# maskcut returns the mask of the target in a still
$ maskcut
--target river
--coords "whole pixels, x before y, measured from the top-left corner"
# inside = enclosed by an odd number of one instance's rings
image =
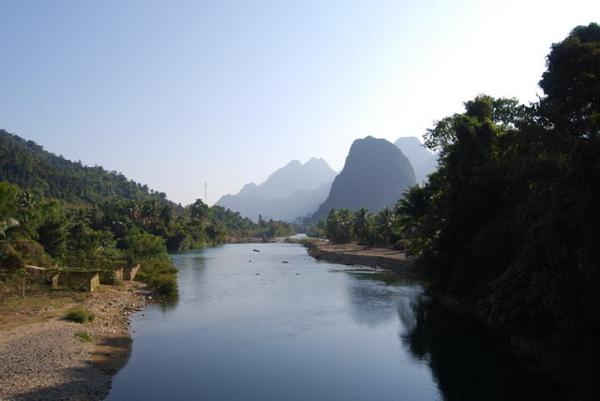
[[[294,244],[233,244],[196,251],[174,254],[172,259],[179,270],[180,297],[178,301],[169,305],[151,304],[132,318],[133,350],[129,362],[115,377],[108,401],[156,400],[191,401],[328,401],[345,400],[380,401],[389,400],[506,401],[559,399],[557,390],[543,378],[530,371],[520,360],[511,355],[502,340],[474,323],[452,315],[423,295],[421,284],[397,276],[317,261],[310,257],[302,246]]]

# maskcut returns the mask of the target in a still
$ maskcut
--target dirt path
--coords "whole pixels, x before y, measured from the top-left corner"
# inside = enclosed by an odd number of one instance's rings
[[[82,299],[82,294],[75,294],[75,298],[63,297],[22,301],[24,305],[14,304],[0,306],[0,401],[62,400],[69,401],[92,401],[104,399],[110,388],[113,376],[127,361],[131,348],[131,340],[129,330],[129,316],[144,305],[146,295],[142,285],[134,282],[120,287],[101,286],[99,290]],[[78,304],[96,315],[94,322],[83,324],[68,322],[62,318],[67,309]],[[92,342],[86,343],[73,335],[77,332],[87,331],[92,337]],[[31,307],[31,301],[36,305],[47,305],[38,309]]]

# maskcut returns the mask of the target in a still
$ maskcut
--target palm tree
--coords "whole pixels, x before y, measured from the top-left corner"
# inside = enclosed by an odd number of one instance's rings
[[[428,243],[435,235],[435,225],[432,220],[432,216],[430,212],[430,192],[427,187],[414,186],[404,193],[404,198],[399,201],[396,206],[396,212],[402,234],[408,241],[411,252],[417,255],[421,253]]]
[[[378,234],[380,240],[382,244],[386,245],[386,246],[390,244],[394,236],[394,227],[396,220],[395,215],[390,208],[383,208],[379,213],[376,218],[376,222]]]
[[[424,188],[420,187],[417,185],[406,191],[403,198],[399,200],[396,206],[396,213],[402,220],[407,219],[415,219],[421,217],[426,213],[428,196]]]
[[[372,232],[370,215],[369,210],[363,207],[356,212],[354,216],[354,233],[356,236],[359,243],[366,244],[370,244],[372,238]]]

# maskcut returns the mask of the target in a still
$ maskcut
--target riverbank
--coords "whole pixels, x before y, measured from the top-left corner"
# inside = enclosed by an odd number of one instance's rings
[[[225,243],[232,244],[241,244],[264,243],[279,243],[286,242],[287,239],[291,237],[282,236],[280,237],[265,238],[261,237],[243,237],[230,239]]]
[[[319,260],[348,265],[360,265],[389,270],[407,276],[416,276],[414,260],[407,256],[405,252],[384,248],[366,247],[355,243],[339,244],[334,244],[321,240],[305,240],[300,242],[308,249],[309,255]]]
[[[0,401],[95,401],[104,399],[111,387],[112,377],[128,360],[131,350],[131,339],[129,329],[129,319],[131,314],[143,307],[148,295],[142,283],[132,282],[117,286],[102,286],[92,294],[76,293],[52,293],[20,299],[5,300],[0,306]],[[82,324],[70,322],[64,319],[65,312],[75,306],[80,306],[96,315],[92,322]],[[74,335],[83,331],[91,335],[91,341],[87,342]]]
[[[524,360],[530,369],[546,376],[568,394],[565,398],[571,400],[586,400],[591,399],[587,389],[594,389],[590,394],[597,394],[596,386],[588,378],[589,372],[598,370],[589,366],[589,361],[570,361],[568,355],[570,347],[564,345],[562,339],[552,338],[533,338],[527,335],[513,327],[505,327],[491,326],[484,316],[479,312],[475,305],[471,305],[461,302],[451,295],[438,292],[428,286],[427,294],[438,302],[445,309],[451,313],[477,322],[483,327],[507,339],[511,346],[512,352]],[[414,261],[407,258],[404,252],[381,248],[367,248],[354,243],[344,244],[332,244],[326,241],[313,239],[300,242],[307,248],[309,255],[319,260],[349,265],[360,265],[389,270],[406,277],[416,278],[426,280],[424,276],[416,271]],[[569,361],[570,368],[565,370],[564,361]]]

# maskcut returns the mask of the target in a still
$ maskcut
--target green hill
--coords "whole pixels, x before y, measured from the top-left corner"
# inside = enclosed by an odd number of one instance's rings
[[[64,201],[68,203],[92,205],[116,197],[131,200],[140,200],[151,199],[166,200],[166,194],[152,191],[145,185],[140,184],[128,179],[120,173],[106,170],[100,166],[91,167],[63,158],[47,151],[42,146],[0,129],[0,181],[4,180],[14,184],[35,194]]]

